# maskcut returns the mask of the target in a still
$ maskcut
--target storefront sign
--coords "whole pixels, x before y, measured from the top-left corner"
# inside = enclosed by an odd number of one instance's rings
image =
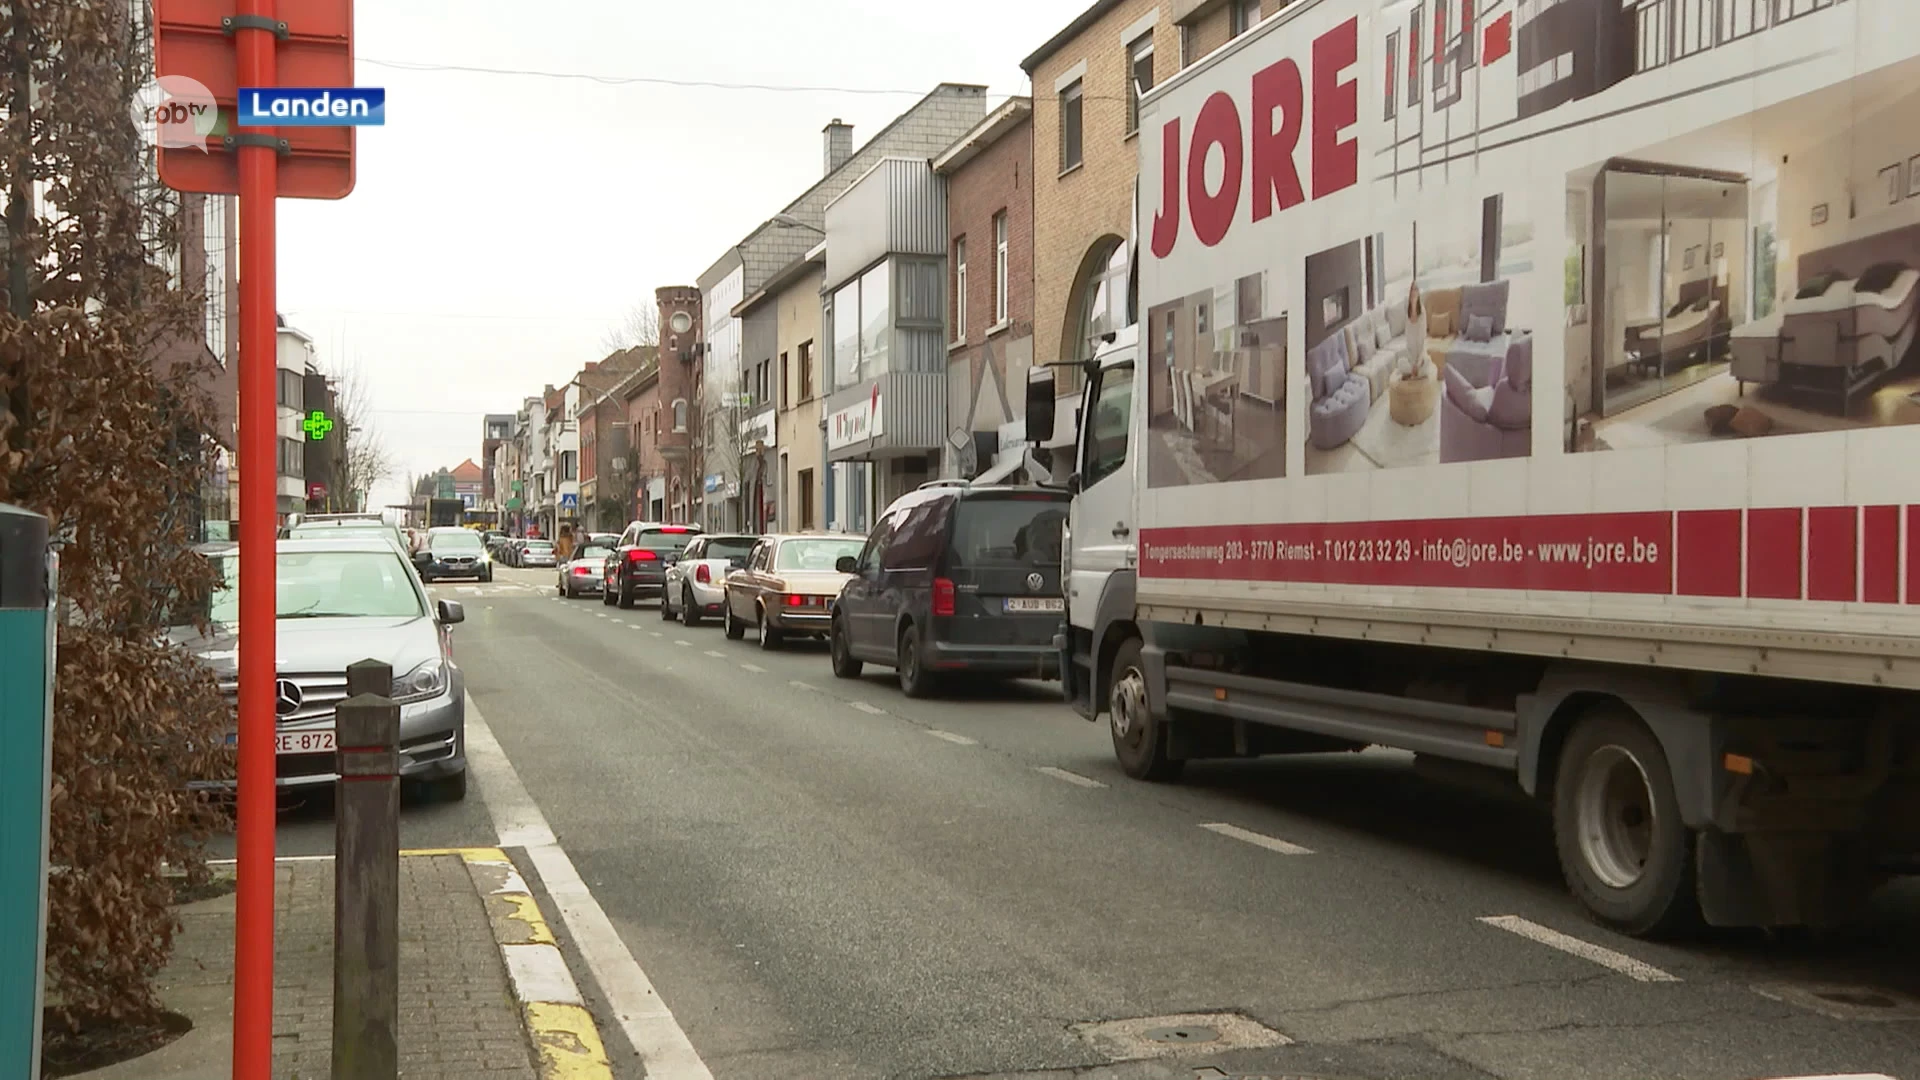
[[[770,448],[776,444],[775,414],[770,410],[743,419],[740,423],[739,433],[745,446],[752,449],[758,443]]]
[[[880,436],[883,432],[881,391],[877,382],[863,401],[830,414],[827,423],[827,447],[829,451],[836,450]]]

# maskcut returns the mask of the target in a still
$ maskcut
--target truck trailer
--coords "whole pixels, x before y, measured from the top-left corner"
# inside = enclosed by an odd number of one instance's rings
[[[1068,617],[1057,639],[1066,698],[1090,721],[1105,716],[1120,767],[1138,780],[1172,781],[1192,759],[1398,748],[1443,772],[1516,786],[1548,806],[1569,890],[1597,920],[1632,935],[1665,935],[1699,926],[1824,926],[1847,919],[1877,885],[1920,864],[1920,148],[1920,48],[1910,0],[1705,5],[1714,17],[1673,19],[1666,3],[1298,0],[1142,97],[1133,323],[1095,338],[1080,401],[1066,544]],[[1028,384],[1029,439],[1052,434],[1054,379],[1037,367]]]

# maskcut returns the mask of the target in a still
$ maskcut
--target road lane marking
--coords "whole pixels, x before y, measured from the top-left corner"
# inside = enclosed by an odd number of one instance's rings
[[[1048,776],[1085,788],[1104,788],[1108,786],[1100,781],[1066,770],[1051,766],[1038,767],[1036,771]]]
[[[796,688],[810,691],[819,692],[820,688],[806,682],[797,680],[790,680],[789,685]]]
[[[658,638],[664,638],[664,633],[657,631],[650,631],[651,636]]]
[[[649,1080],[714,1080],[711,1073],[564,851],[469,695],[466,715],[467,751],[502,846],[523,846],[611,1011],[634,1048]]]
[[[596,617],[603,618],[610,618],[607,614],[603,612],[595,612]]]
[[[856,710],[873,715],[886,715],[886,710],[879,707],[863,701],[852,701],[848,703],[850,707]]]
[[[620,618],[616,617],[612,617],[611,620],[613,623],[618,624],[625,625],[624,620]]]
[[[1641,982],[1678,982],[1682,980],[1658,968],[1618,952],[1559,932],[1521,917],[1512,915],[1479,917],[1478,921],[1597,964]]]
[[[750,663],[742,663],[738,666],[745,670],[756,673],[765,673],[766,669]]]
[[[1284,840],[1248,830],[1226,823],[1205,823],[1201,828],[1260,847],[1264,849],[1287,855],[1305,855],[1314,854],[1311,849]]]
[[[977,741],[963,735],[936,729],[930,729],[926,733],[933,737],[959,745],[977,745]]]
[[[684,646],[689,647],[693,644],[690,641],[682,639],[676,639],[674,643],[679,646]]]
[[[724,658],[725,654],[723,652],[715,650],[707,650],[704,654],[710,657],[720,658]]]

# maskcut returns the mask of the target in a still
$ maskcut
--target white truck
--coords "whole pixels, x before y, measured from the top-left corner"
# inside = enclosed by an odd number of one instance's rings
[[[1830,925],[1920,854],[1920,135],[1920,41],[1910,0],[1418,0],[1299,0],[1147,94],[1141,103],[1135,325],[1103,334],[1085,368],[1067,545],[1068,618],[1059,637],[1065,695],[1088,720],[1107,715],[1118,762],[1133,778],[1172,781],[1189,759],[1399,748],[1452,772],[1497,776],[1550,805],[1566,882],[1594,917],[1629,934],[1668,934],[1695,925]],[[1031,438],[1052,432],[1053,376],[1036,368],[1027,393]]]

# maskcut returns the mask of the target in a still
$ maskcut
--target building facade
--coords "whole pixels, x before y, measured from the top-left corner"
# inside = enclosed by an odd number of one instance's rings
[[[497,515],[501,511],[504,498],[499,482],[498,455],[502,446],[512,437],[515,418],[512,414],[488,414],[483,419],[482,459],[480,463],[484,473],[482,497],[482,508]]]
[[[947,205],[947,445],[944,475],[955,478],[983,478],[989,482],[1010,476],[1022,458],[1012,426],[1023,417],[1025,384],[1034,358],[1033,279],[1033,155],[1031,99],[1015,97],[995,109],[983,122],[934,159],[931,168],[945,182]]]
[[[702,293],[698,286],[669,286],[656,289],[655,295],[662,341],[656,391],[659,409],[652,443],[663,470],[664,521],[675,523],[693,523],[700,509],[702,468],[701,449],[697,442],[706,349]]]
[[[739,309],[746,324],[770,326],[773,339],[766,348],[766,406],[748,418],[757,439],[770,423],[774,437],[764,440],[769,450],[759,454],[761,482],[772,490],[766,528],[793,531],[820,528],[824,491],[818,355],[825,248],[822,244],[774,275],[758,292],[744,300]]]
[[[659,355],[657,350],[654,362],[629,375],[614,392],[614,399],[620,403],[632,453],[632,506],[628,514],[629,520],[664,520],[666,515],[667,481],[666,460],[659,447],[661,416]]]
[[[303,446],[303,477],[306,489],[306,513],[352,512],[358,509],[357,493],[344,488],[344,461],[348,435],[345,419],[339,415],[333,381],[310,366],[303,376],[303,407],[309,418],[317,411],[327,422],[312,425],[313,430],[304,432],[306,439]]]
[[[307,512],[308,492],[305,476],[306,429],[305,374],[314,367],[317,355],[312,337],[282,322],[277,330],[276,355],[276,400],[277,470],[276,497],[277,511],[283,522],[287,515]]]

